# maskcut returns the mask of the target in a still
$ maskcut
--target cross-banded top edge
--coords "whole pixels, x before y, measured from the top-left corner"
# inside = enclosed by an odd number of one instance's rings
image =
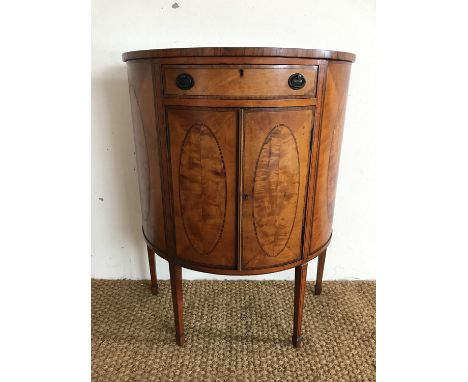
[[[251,57],[289,57],[332,60],[354,62],[356,58],[354,54],[346,52],[317,49],[283,48],[265,47],[200,47],[198,48],[181,48],[161,49],[143,50],[127,52],[122,54],[122,60],[125,61],[141,59],[164,58],[169,57],[212,57],[223,56],[240,57],[244,56]]]

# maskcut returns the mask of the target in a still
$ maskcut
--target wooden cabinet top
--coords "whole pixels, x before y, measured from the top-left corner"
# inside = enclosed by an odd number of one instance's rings
[[[300,58],[321,59],[343,61],[354,62],[356,58],[354,54],[346,52],[317,49],[283,48],[269,47],[200,47],[196,48],[183,48],[161,49],[143,50],[127,52],[122,54],[123,61],[142,59],[147,59],[173,57],[215,57],[219,56],[244,57],[285,57]]]

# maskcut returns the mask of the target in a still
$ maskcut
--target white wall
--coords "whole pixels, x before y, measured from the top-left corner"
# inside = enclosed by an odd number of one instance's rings
[[[358,56],[352,70],[335,209],[334,236],[328,251],[324,279],[375,279],[375,172],[374,89],[375,85],[374,50],[375,8],[374,0],[319,0],[285,1],[257,0],[253,1],[177,0],[179,8],[173,8],[174,1],[148,0],[92,0],[92,276],[98,278],[149,278],[145,245],[141,233],[140,211],[126,70],[125,64],[121,60],[121,53],[126,51],[157,48],[215,46],[260,46],[314,48],[350,51]],[[254,278],[277,279],[293,279],[293,269]],[[183,278],[227,278],[184,269]],[[159,279],[169,279],[167,263],[158,257],[157,266]],[[309,269],[308,279],[315,279],[315,265]]]

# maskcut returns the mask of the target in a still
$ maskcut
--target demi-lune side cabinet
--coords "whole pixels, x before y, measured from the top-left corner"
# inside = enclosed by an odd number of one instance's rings
[[[318,262],[315,294],[320,294],[327,247],[331,240],[336,186],[351,63],[355,61],[354,54],[327,50],[270,48],[186,48],[136,51],[122,54],[127,66],[141,205],[143,235],[147,245],[153,295],[158,292],[155,264],[155,253],[167,260],[169,264],[177,344],[184,344],[182,267],[204,272],[228,275],[249,275],[270,273],[295,267],[294,311],[292,342],[297,348],[302,340],[302,316],[308,262],[317,257]]]

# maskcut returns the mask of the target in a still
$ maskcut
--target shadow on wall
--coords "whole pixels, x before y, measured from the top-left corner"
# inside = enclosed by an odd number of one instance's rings
[[[99,217],[98,226],[106,225],[113,231],[108,232],[107,239],[113,239],[115,243],[100,243],[99,247],[105,246],[111,250],[107,251],[106,263],[123,266],[122,272],[128,275],[128,265],[135,276],[146,273],[145,245],[142,237],[138,181],[129,94],[126,66],[122,65],[110,67],[92,79],[92,107],[100,109],[92,111],[93,119],[93,138],[98,140],[93,146],[93,167],[97,167],[93,181],[97,183],[92,189],[104,194],[99,203],[105,202],[106,193],[109,197],[110,207],[103,210],[108,216]],[[99,166],[94,164],[104,159]],[[123,262],[119,256],[127,257]],[[131,256],[135,253],[142,254],[137,256]],[[114,252],[119,248],[118,255]],[[95,236],[101,232],[94,232]]]

